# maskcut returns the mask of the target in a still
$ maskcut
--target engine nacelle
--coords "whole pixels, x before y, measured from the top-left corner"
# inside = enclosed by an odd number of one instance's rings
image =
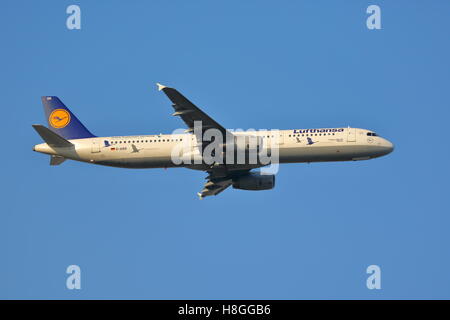
[[[248,190],[268,190],[274,188],[275,184],[275,175],[269,174],[262,174],[254,172],[250,172],[249,174],[237,177],[238,178],[233,179],[233,188],[237,189]]]

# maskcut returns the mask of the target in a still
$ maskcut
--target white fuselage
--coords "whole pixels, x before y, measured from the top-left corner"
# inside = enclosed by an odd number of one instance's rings
[[[52,148],[45,143],[36,145],[33,150],[42,153],[60,156],[69,159],[103,165],[126,168],[154,168],[187,167],[194,169],[205,170],[205,164],[175,164],[172,159],[172,151],[176,145],[189,140],[193,141],[191,153],[195,157],[201,157],[198,149],[195,145],[195,136],[191,134],[172,134],[168,135],[118,136],[68,140],[75,146],[68,148]],[[337,161],[365,160],[382,156],[390,153],[393,149],[393,144],[382,137],[369,135],[371,130],[352,128],[341,128],[337,129],[305,129],[270,131],[260,131],[236,133],[262,137],[263,142],[267,147],[274,138],[279,151],[278,163],[291,163]],[[248,165],[247,168],[256,168],[262,165]],[[274,132],[280,136],[274,137]]]

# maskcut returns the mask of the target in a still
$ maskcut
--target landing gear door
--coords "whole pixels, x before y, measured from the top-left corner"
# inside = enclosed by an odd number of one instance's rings
[[[349,142],[355,142],[356,140],[356,129],[354,128],[348,128],[348,130],[347,128],[348,132],[347,141]]]

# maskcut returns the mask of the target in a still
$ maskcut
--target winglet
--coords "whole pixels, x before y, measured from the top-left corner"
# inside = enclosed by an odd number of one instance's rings
[[[165,88],[167,87],[159,83],[157,83],[158,90],[160,91],[164,89]]]
[[[199,198],[199,200],[203,200],[203,196],[199,191],[197,194]]]

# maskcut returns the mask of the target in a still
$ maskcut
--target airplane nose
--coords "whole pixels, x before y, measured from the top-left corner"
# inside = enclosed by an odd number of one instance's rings
[[[387,154],[391,153],[394,149],[394,147],[393,143],[387,140],[385,140],[385,146]]]

